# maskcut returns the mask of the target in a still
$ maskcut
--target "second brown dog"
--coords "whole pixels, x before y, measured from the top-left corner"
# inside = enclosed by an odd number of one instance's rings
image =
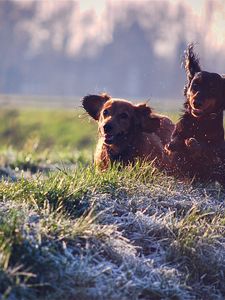
[[[173,156],[171,168],[175,168],[175,172],[185,177],[195,178],[201,181],[218,181],[225,186],[225,147],[223,121],[223,110],[225,110],[225,78],[218,74],[205,71],[201,69],[197,55],[193,52],[193,44],[190,44],[185,53],[184,64],[187,77],[187,81],[184,89],[184,93],[186,100],[184,106],[184,111],[179,120],[172,135],[171,142],[166,147],[167,151]]]
[[[105,170],[112,162],[118,161],[125,165],[135,162],[136,159],[154,161],[155,166],[161,166],[166,165],[167,158],[164,154],[164,146],[170,141],[171,135],[174,129],[174,125],[168,117],[155,114],[152,113],[152,109],[145,104],[134,105],[130,102],[126,100],[113,98],[106,94],[99,95],[89,95],[83,98],[82,104],[84,108],[92,118],[96,120],[98,123],[99,138],[95,154],[95,163],[99,166],[101,170]]]

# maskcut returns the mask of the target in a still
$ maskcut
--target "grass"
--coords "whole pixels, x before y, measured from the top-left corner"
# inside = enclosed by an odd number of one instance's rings
[[[78,163],[89,163],[93,157],[94,145],[97,134],[96,124],[89,121],[88,117],[80,110],[70,110],[48,109],[44,110],[28,108],[30,109],[2,109],[0,113],[0,137],[1,141],[0,154],[0,160],[1,164],[14,170],[21,171],[21,170],[28,171],[35,173],[39,170],[47,169],[67,165],[74,165]]]
[[[77,119],[77,112],[61,111],[22,110],[1,112],[0,130],[2,135],[1,164],[4,171],[15,176],[15,181],[3,175],[0,184],[0,299],[114,299],[225,299],[224,281],[225,277],[225,207],[224,203],[225,193],[218,184],[206,186],[183,183],[155,170],[149,164],[129,166],[121,171],[118,165],[103,173],[99,173],[91,163],[96,126],[85,119]],[[88,143],[83,143],[84,136]]]
[[[48,109],[44,110],[40,109],[34,109],[30,108],[25,110],[11,109],[5,109],[0,111],[0,128],[2,144],[14,147],[17,149],[23,149],[30,146],[30,144],[36,149],[59,148],[75,147],[79,149],[90,146],[95,141],[96,133],[96,126],[93,125],[93,122],[89,122],[87,117],[79,110],[70,110]]]

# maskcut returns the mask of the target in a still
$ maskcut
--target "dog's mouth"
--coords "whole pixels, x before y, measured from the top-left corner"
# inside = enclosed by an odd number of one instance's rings
[[[198,118],[211,113],[214,113],[216,109],[215,102],[217,101],[214,99],[205,99],[204,103],[201,108],[199,108],[195,107],[194,103],[194,98],[189,102],[190,104],[191,109],[191,113],[194,117]]]
[[[110,145],[114,144],[120,139],[125,137],[125,134],[122,132],[119,133],[114,135],[115,134],[105,134],[104,137],[104,143]]]

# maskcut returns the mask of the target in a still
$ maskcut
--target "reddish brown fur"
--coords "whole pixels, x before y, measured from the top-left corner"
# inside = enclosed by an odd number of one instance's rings
[[[89,114],[93,118],[98,121],[99,137],[94,159],[96,164],[103,170],[107,168],[113,162],[118,161],[125,165],[129,163],[133,163],[136,159],[155,161],[155,165],[159,166],[164,164],[165,155],[164,154],[164,146],[169,140],[174,127],[173,123],[167,117],[153,114],[151,108],[144,104],[134,105],[130,102],[126,100],[111,98],[105,94],[100,95],[90,95],[83,98],[83,107]]]
[[[218,74],[201,71],[198,59],[193,51],[193,45],[190,45],[186,51],[185,62],[185,68],[187,76],[187,83],[185,86],[184,93],[186,97],[185,110],[174,130],[171,141],[166,147],[167,151],[173,154],[173,165],[177,172],[185,176],[195,176],[201,180],[219,180],[224,186],[225,182],[225,151],[223,121],[223,111],[225,108],[225,79]]]

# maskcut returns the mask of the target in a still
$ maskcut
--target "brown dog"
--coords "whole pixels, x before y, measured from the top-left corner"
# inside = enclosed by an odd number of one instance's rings
[[[83,106],[90,116],[98,122],[99,138],[95,154],[95,163],[103,170],[107,168],[111,162],[118,161],[125,165],[129,163],[133,163],[136,159],[147,160],[155,160],[155,165],[160,166],[164,164],[164,145],[169,142],[174,126],[170,119],[164,116],[153,114],[151,108],[144,104],[134,105],[127,100],[111,98],[108,94],[102,94],[100,95],[89,95],[83,98]]]
[[[185,175],[195,176],[201,179],[217,179],[218,175],[217,169],[221,167],[224,163],[225,150],[224,147],[223,110],[225,109],[225,78],[215,73],[206,72],[201,70],[197,56],[193,51],[193,46],[191,43],[186,51],[184,62],[185,69],[187,77],[187,84],[185,85],[184,92],[186,99],[184,106],[184,112],[176,126],[170,143],[165,148],[170,152],[176,153],[173,162],[177,165],[177,169]],[[221,178],[225,177],[224,173]],[[213,174],[217,174],[215,177]]]

